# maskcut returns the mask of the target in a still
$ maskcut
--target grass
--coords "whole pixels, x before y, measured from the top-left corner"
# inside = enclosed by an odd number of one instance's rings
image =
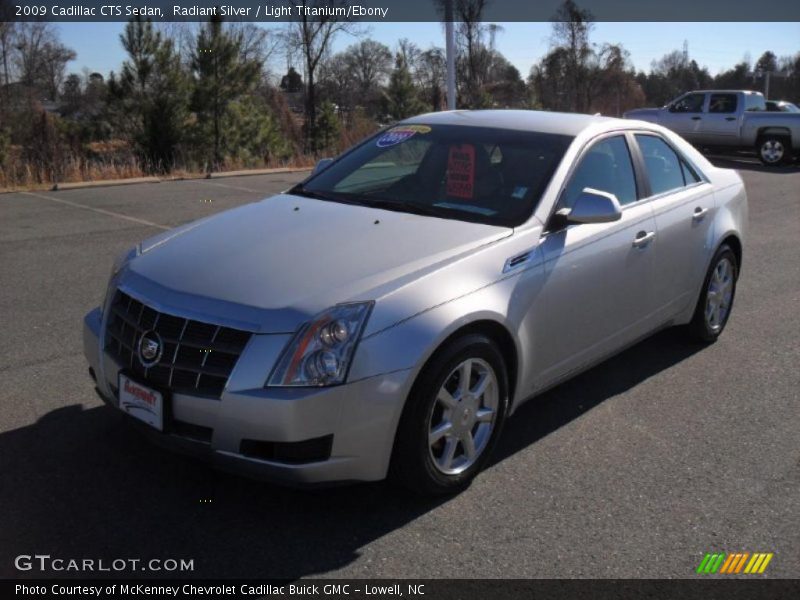
[[[66,183],[109,181],[151,176],[154,174],[147,169],[133,156],[111,159],[88,159],[81,157],[72,157],[61,160],[61,169],[55,170],[34,162],[24,160],[16,152],[10,154],[0,168],[0,191],[16,191],[52,189],[55,184]],[[303,168],[312,167],[317,160],[312,156],[298,155],[284,160],[277,159],[264,162],[260,164],[227,161],[219,172],[269,168]],[[201,177],[206,174],[204,170],[193,165],[177,165],[165,178]]]

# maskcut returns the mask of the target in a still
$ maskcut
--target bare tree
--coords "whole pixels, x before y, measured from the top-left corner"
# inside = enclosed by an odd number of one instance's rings
[[[329,99],[339,107],[342,114],[349,116],[360,96],[357,91],[359,87],[351,64],[346,53],[341,52],[326,59],[321,63],[319,71],[319,86],[324,97]]]
[[[565,0],[557,12],[554,20],[552,42],[555,47],[563,48],[569,86],[567,98],[568,102],[567,109],[579,112],[585,111],[590,103],[588,84],[589,61],[592,57],[592,51],[589,41],[589,35],[593,26],[591,20],[594,16],[587,10],[582,9],[572,0]]]
[[[277,53],[283,41],[276,31],[257,26],[253,23],[241,22],[230,22],[228,26],[232,35],[237,36],[240,44],[240,58],[242,62],[256,61],[261,64],[262,77],[266,78],[271,74],[270,63]]]
[[[10,82],[10,66],[12,59],[11,53],[13,48],[14,26],[14,22],[0,21],[0,61],[2,62],[3,76],[3,83],[7,86]]]
[[[317,109],[316,86],[315,76],[321,61],[328,51],[332,42],[338,33],[344,32],[354,34],[358,32],[355,23],[339,19],[331,10],[329,14],[310,16],[307,8],[326,8],[333,9],[345,7],[345,0],[315,0],[307,2],[293,2],[295,9],[294,14],[300,14],[298,19],[289,23],[285,38],[288,52],[293,55],[300,54],[303,59],[306,83],[305,111],[306,115],[305,144],[307,151],[316,151],[315,142]]]
[[[383,84],[391,71],[393,56],[388,46],[371,39],[367,39],[348,47],[345,53],[345,59],[352,72],[355,81],[360,93],[366,96],[371,95],[378,86]]]
[[[412,74],[416,71],[417,65],[421,52],[418,46],[410,40],[406,38],[402,38],[398,40],[396,53],[402,56],[403,60]]]
[[[444,49],[437,47],[433,47],[421,53],[417,62],[417,67],[415,71],[415,76],[418,84],[422,90],[423,96],[433,111],[441,110],[444,100],[444,94],[443,89],[445,84],[446,68],[446,61]]]
[[[67,63],[76,58],[76,53],[71,49],[61,44],[56,30],[51,23],[41,22],[17,23],[17,32],[14,44],[17,51],[15,55],[16,64],[21,82],[28,88],[37,90],[51,99],[55,99],[58,95],[59,88],[64,78]]]
[[[487,59],[488,58],[483,38],[487,28],[482,21],[483,12],[488,0],[455,0],[454,8],[456,17],[459,21],[456,31],[456,41],[461,57],[464,74],[462,89],[466,98],[467,107],[480,107],[483,103],[483,92],[484,76],[488,66]]]

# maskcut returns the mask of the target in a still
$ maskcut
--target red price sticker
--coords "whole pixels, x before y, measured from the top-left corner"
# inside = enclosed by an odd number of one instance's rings
[[[474,191],[475,169],[475,149],[473,145],[469,144],[462,144],[457,146],[451,146],[449,150],[447,173],[446,190],[447,196],[469,199],[473,198]]]

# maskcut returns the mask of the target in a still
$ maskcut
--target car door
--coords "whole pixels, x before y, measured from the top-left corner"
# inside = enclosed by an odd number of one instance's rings
[[[695,143],[700,141],[703,134],[703,128],[704,108],[707,94],[700,92],[693,92],[683,96],[675,101],[666,108],[662,116],[662,124],[691,142]]]
[[[568,209],[582,190],[587,187],[615,194],[621,205],[623,216],[616,222],[592,224],[573,224],[546,230],[539,246],[544,265],[544,279],[534,313],[529,320],[529,337],[535,341],[534,375],[537,389],[543,387],[621,347],[648,330],[654,302],[653,297],[655,222],[650,206],[639,202],[641,184],[637,182],[626,135],[618,133],[595,140],[581,155],[560,196],[556,210]]]
[[[661,136],[653,133],[636,133],[634,151],[640,154],[645,173],[647,201],[653,208],[657,233],[657,241],[655,245],[655,269],[657,273],[653,288],[657,305],[657,320],[666,321],[686,308],[693,300],[706,269],[706,260],[712,240],[711,230],[715,205],[713,189],[694,166]]]
[[[708,107],[703,116],[701,141],[706,144],[717,146],[735,145],[739,143],[739,112],[738,101],[739,95],[735,93],[710,93]]]

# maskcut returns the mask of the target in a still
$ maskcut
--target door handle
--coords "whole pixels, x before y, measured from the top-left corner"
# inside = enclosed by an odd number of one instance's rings
[[[637,234],[632,244],[633,246],[638,248],[642,248],[648,245],[650,241],[654,239],[655,235],[654,231],[647,232],[643,231],[637,232]]]
[[[709,211],[709,208],[696,207],[693,213],[692,217],[693,221],[701,221]]]
[[[734,117],[730,116],[725,118],[726,121],[735,121],[736,119],[736,117]]]
[[[693,120],[698,121],[702,119],[700,116],[694,116],[690,119]]]

